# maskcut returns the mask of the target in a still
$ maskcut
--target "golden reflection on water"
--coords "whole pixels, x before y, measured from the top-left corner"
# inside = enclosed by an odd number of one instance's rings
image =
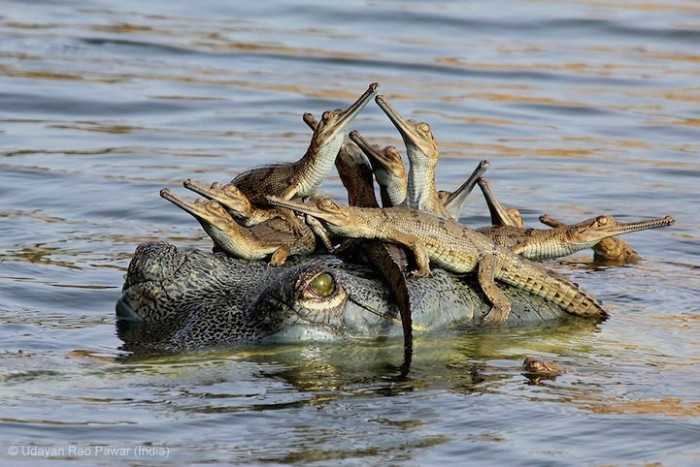
[[[696,417],[700,416],[700,402],[686,401],[680,398],[669,397],[660,399],[646,399],[630,401],[602,401],[585,406],[587,409],[595,413],[602,414],[637,414],[641,415],[652,414],[660,414],[677,417]]]

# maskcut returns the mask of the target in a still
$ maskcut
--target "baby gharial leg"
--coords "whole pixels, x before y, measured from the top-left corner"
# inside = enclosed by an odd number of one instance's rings
[[[493,307],[481,319],[481,323],[488,326],[495,326],[505,323],[512,309],[512,305],[510,300],[494,281],[496,271],[499,267],[499,252],[495,250],[482,253],[479,260],[477,274],[478,282],[483,292]]]
[[[274,266],[282,266],[286,261],[286,260],[290,254],[290,247],[286,245],[285,246],[281,246],[276,250],[275,250],[270,259],[269,265]]]

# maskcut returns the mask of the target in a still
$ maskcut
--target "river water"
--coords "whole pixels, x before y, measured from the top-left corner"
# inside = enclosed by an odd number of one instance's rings
[[[0,19],[0,463],[64,462],[361,465],[462,463],[497,464],[696,464],[700,462],[700,57],[700,5],[691,1],[506,1],[502,2],[312,1],[226,2],[3,0]],[[114,327],[114,306],[131,253],[141,241],[163,239],[182,246],[211,247],[195,220],[158,197],[160,187],[177,188],[184,178],[223,182],[250,166],[299,158],[310,136],[300,114],[345,106],[374,80],[402,114],[430,123],[441,147],[438,188],[455,189],[481,158],[491,160],[488,176],[505,204],[519,207],[531,227],[542,212],[572,222],[607,212],[626,220],[674,215],[676,225],[626,237],[645,260],[629,266],[594,266],[587,251],[549,265],[601,298],[614,316],[600,325],[561,325],[537,329],[418,336],[411,373],[400,378],[401,342],[263,347],[136,361],[123,361]],[[373,103],[369,105],[353,126],[378,143],[401,145],[396,131]],[[557,379],[532,382],[518,368],[525,354],[552,360],[570,369]],[[476,226],[487,222],[486,205],[474,194],[463,213]],[[344,200],[342,188],[334,172],[322,190]]]

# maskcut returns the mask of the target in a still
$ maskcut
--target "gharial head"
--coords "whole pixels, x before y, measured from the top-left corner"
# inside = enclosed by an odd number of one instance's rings
[[[379,87],[379,83],[371,83],[366,91],[352,104],[345,110],[336,109],[323,112],[321,120],[317,122],[312,114],[304,114],[303,120],[314,129],[314,138],[320,138],[323,140],[330,140],[337,136],[344,136],[345,130],[350,123],[375,95]]]
[[[166,188],[160,191],[160,196],[184,210],[196,218],[200,223],[215,226],[224,229],[229,227],[235,223],[232,217],[220,203],[214,200],[208,200],[199,198],[192,202],[176,195],[170,190]]]
[[[357,216],[351,215],[351,210],[360,208],[350,208],[339,204],[329,198],[317,198],[313,204],[304,204],[292,201],[288,201],[274,196],[267,197],[269,203],[276,206],[293,210],[297,212],[309,215],[324,222],[332,232],[343,235],[347,233],[348,229],[359,227]]]
[[[375,173],[384,171],[388,175],[401,179],[405,178],[406,172],[402,157],[398,150],[393,146],[387,146],[382,149],[377,145],[371,145],[358,131],[354,130],[349,133],[350,139],[358,146],[369,159],[374,169]]]
[[[232,184],[223,184],[218,182],[214,182],[209,186],[191,179],[188,179],[183,182],[183,186],[209,199],[214,200],[220,203],[234,214],[234,216],[249,217],[253,208],[252,204],[246,195],[238,188]]]
[[[439,155],[437,143],[433,135],[430,127],[427,123],[403,118],[389,103],[383,95],[378,95],[375,100],[379,106],[389,118],[400,133],[406,146],[408,155],[411,160],[417,157],[427,158],[430,160],[436,160]]]
[[[672,216],[667,216],[650,220],[625,223],[617,221],[613,216],[607,215],[601,215],[571,226],[574,230],[577,240],[586,242],[593,241],[612,236],[624,234],[638,231],[669,226],[675,224],[675,220]]]
[[[330,256],[323,258],[299,258],[283,268],[271,267],[260,261],[250,261],[195,250],[187,252],[169,244],[159,242],[140,245],[131,261],[122,295],[117,304],[118,334],[125,342],[125,349],[144,354],[150,351],[176,351],[188,348],[228,346],[239,342],[266,340],[287,342],[336,340],[356,336],[375,336],[386,332],[385,322],[389,321],[401,329],[385,305],[389,303],[389,290],[376,280],[376,273],[360,265],[348,264]]]

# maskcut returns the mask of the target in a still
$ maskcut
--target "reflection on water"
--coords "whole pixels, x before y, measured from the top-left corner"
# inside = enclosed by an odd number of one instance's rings
[[[247,5],[211,0],[193,6],[129,0],[106,7],[87,2],[9,1],[0,15],[0,246],[0,362],[0,456],[10,456],[9,446],[168,446],[170,462],[253,463],[455,463],[467,458],[478,463],[550,463],[554,457],[576,463],[691,463],[698,458],[698,313],[700,304],[698,185],[700,166],[699,7],[693,2],[508,2],[497,9],[487,2],[261,2]],[[488,176],[505,204],[521,208],[528,226],[537,226],[540,213],[575,222],[606,212],[624,220],[674,215],[674,227],[626,237],[644,259],[639,265],[591,265],[589,252],[550,265],[601,298],[614,316],[600,325],[565,324],[551,328],[419,336],[410,373],[401,375],[401,341],[375,342],[348,345],[256,347],[147,359],[122,356],[113,323],[113,309],[128,260],[139,242],[159,239],[205,249],[211,244],[194,221],[158,198],[159,188],[178,186],[184,178],[225,181],[246,168],[273,161],[295,160],[307,147],[309,135],[300,114],[338,108],[374,80],[404,115],[429,122],[440,144],[439,189],[455,189],[481,158],[491,160]],[[368,105],[355,127],[377,144],[403,144],[381,111]],[[553,361],[570,369],[566,374],[532,384],[519,367],[526,354]],[[485,204],[475,195],[464,210],[464,220],[478,226],[488,221]],[[322,189],[342,198],[342,186],[333,173]]]

